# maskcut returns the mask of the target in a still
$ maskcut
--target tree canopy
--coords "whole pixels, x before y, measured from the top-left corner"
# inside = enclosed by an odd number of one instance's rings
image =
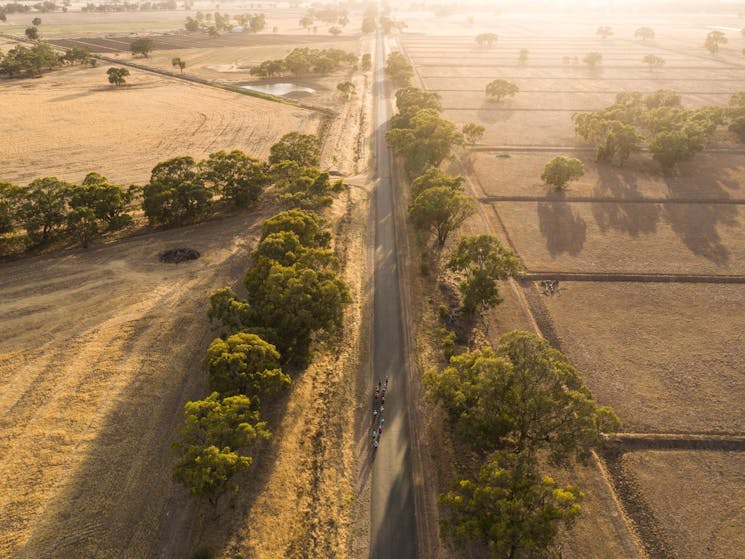
[[[704,46],[711,54],[715,54],[719,51],[720,45],[727,44],[728,40],[724,33],[717,30],[715,30],[708,33],[705,42]]]
[[[597,28],[596,33],[599,36],[603,39],[606,39],[614,34],[612,28],[608,26],[601,26]]]
[[[469,122],[464,125],[462,129],[462,132],[467,143],[473,145],[477,144],[483,137],[486,130],[484,126],[478,124],[473,122]]]
[[[110,67],[107,71],[108,80],[112,85],[117,86],[123,86],[126,82],[126,77],[130,75],[129,69],[124,68],[114,67]]]
[[[464,307],[467,312],[472,313],[490,308],[498,304],[502,301],[497,288],[497,281],[516,276],[522,267],[518,258],[512,251],[502,246],[496,237],[484,234],[483,235],[462,237],[452,254],[448,264],[449,268],[461,274],[463,278],[460,284],[460,288]]]
[[[257,159],[249,156],[239,150],[234,150],[230,152],[221,151],[210,154],[208,158],[199,163],[198,168],[201,177],[215,194],[221,195],[236,206],[244,208],[249,207],[256,202],[266,186],[271,183],[271,178],[264,163]]]
[[[670,90],[659,90],[646,96],[638,92],[625,92],[617,95],[615,104],[601,110],[590,113],[580,113],[573,115],[576,133],[596,145],[596,156],[598,160],[616,161],[622,165],[631,153],[639,150],[642,144],[646,144],[665,172],[672,170],[678,163],[692,159],[703,148],[719,126],[723,125],[727,117],[732,118],[733,114],[716,107],[707,107],[691,110],[682,107],[680,95]]]
[[[497,79],[486,85],[485,92],[487,96],[493,101],[498,102],[506,97],[511,97],[519,92],[519,87],[512,82],[502,79]]]
[[[195,160],[189,156],[181,156],[159,163],[153,168],[150,181],[143,189],[143,199],[142,206],[145,214],[151,224],[179,225],[202,218],[210,211],[212,194],[206,187],[203,179],[199,174]]]
[[[133,56],[141,55],[147,58],[154,48],[154,39],[147,37],[141,37],[136,39],[132,42],[130,46],[130,50]]]
[[[219,496],[229,490],[237,490],[237,485],[231,481],[235,474],[251,465],[252,459],[247,453],[256,442],[270,437],[265,422],[259,421],[259,413],[253,407],[249,398],[243,395],[221,398],[218,393],[214,392],[203,400],[187,402],[184,409],[185,420],[180,429],[179,439],[172,445],[178,456],[178,461],[174,469],[174,479],[189,489],[192,495],[208,498],[213,505]]]
[[[442,118],[435,109],[428,108],[419,110],[409,121],[409,126],[404,128],[393,128],[387,131],[386,138],[388,143],[396,153],[404,156],[406,169],[411,176],[416,176],[431,166],[437,166],[450,155],[453,147],[463,143],[463,136],[453,123]]]
[[[498,36],[493,33],[481,33],[475,37],[476,43],[480,46],[490,48],[498,41]]]
[[[219,338],[215,339],[209,347],[204,362],[208,375],[210,390],[218,392],[223,396],[242,394],[248,396],[256,406],[261,395],[275,393],[289,386],[290,382],[289,376],[283,373],[279,365],[280,355],[274,346],[255,334],[240,331],[224,340]]]
[[[563,156],[558,156],[550,160],[545,166],[541,178],[545,184],[555,187],[558,191],[566,188],[569,182],[576,180],[583,176],[585,171],[583,163],[579,159]]]
[[[634,36],[637,38],[641,38],[643,42],[644,41],[650,40],[655,38],[655,33],[653,29],[649,27],[644,26],[636,29]]]
[[[310,134],[305,134],[298,132],[291,132],[284,135],[278,142],[271,146],[268,162],[272,165],[276,165],[286,161],[290,161],[296,163],[301,167],[314,167],[318,165],[320,161],[320,142],[317,136]]]
[[[463,176],[452,177],[437,167],[432,167],[412,181],[411,198],[416,199],[421,193],[428,189],[436,187],[447,187],[456,190],[462,191],[465,180]]]
[[[455,230],[469,217],[475,212],[475,203],[473,199],[461,191],[448,186],[439,186],[424,190],[409,205],[409,216],[415,228],[421,232],[434,233],[437,247],[443,247],[450,233]]]
[[[413,69],[406,58],[402,53],[396,51],[390,53],[387,58],[384,71],[387,78],[390,80],[394,87],[405,87],[409,86],[414,74]]]
[[[541,338],[526,332],[514,331],[502,337],[496,349],[487,348],[453,356],[448,366],[440,372],[431,371],[426,374],[426,383],[431,395],[443,408],[455,431],[476,450],[485,454],[498,450],[534,454],[540,450],[546,450],[551,461],[557,464],[565,463],[573,458],[584,461],[592,448],[601,442],[601,433],[616,431],[620,423],[611,409],[597,405],[575,369],[564,355]]]
[[[476,479],[459,479],[452,490],[438,499],[444,510],[444,518],[441,523],[444,533],[460,545],[481,544],[491,559],[516,559],[522,557],[542,557],[557,535],[560,526],[571,527],[581,510],[579,504],[583,496],[579,488],[572,486],[561,487],[549,476],[540,477],[534,460],[527,457],[498,451],[483,465]]]

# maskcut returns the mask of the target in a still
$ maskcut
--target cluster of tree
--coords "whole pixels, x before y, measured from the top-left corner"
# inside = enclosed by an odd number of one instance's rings
[[[48,0],[43,2],[32,4],[25,4],[14,2],[8,3],[4,5],[0,4],[0,21],[6,21],[6,14],[19,13],[29,13],[32,9],[40,13],[44,13],[53,12],[59,10],[60,8],[57,4]]]
[[[374,5],[368,5],[363,15],[362,21],[361,28],[362,33],[366,34],[375,32],[377,27],[376,25],[377,11]]]
[[[120,2],[96,4],[89,2],[84,6],[80,7],[82,12],[125,12],[148,11],[169,11],[176,10],[178,6],[176,0],[160,0],[162,1],[132,2]]]
[[[222,14],[218,12],[204,14],[199,10],[192,19],[191,15],[186,18],[184,26],[187,31],[192,32],[206,32],[213,36],[219,35],[220,32],[228,31],[232,30],[234,26],[231,20],[231,15],[226,13]],[[258,33],[266,28],[266,18],[264,13],[252,13],[250,14],[239,14],[232,16],[236,24],[253,33]]]
[[[540,471],[539,456],[556,465],[587,461],[592,448],[602,443],[602,434],[617,430],[620,422],[611,409],[597,405],[576,371],[565,356],[542,339],[528,332],[515,331],[502,336],[496,349],[489,347],[452,356],[444,370],[428,372],[425,377],[428,393],[442,408],[454,436],[469,446],[480,465],[478,469],[461,471],[451,491],[439,497],[442,513],[441,530],[456,544],[476,550],[480,548],[491,557],[509,559],[519,557],[543,557],[551,547],[561,525],[569,527],[579,514],[582,492],[575,486],[561,486]]]
[[[191,156],[181,156],[159,163],[153,168],[150,181],[143,189],[142,207],[150,224],[179,225],[200,220],[209,214],[213,205],[213,199],[218,197],[238,207],[250,207],[258,198],[264,189],[271,181],[268,168],[265,163],[238,150],[230,152],[222,151],[213,153],[206,159],[198,163]]]
[[[146,58],[149,57],[149,53],[154,49],[155,44],[153,39],[149,37],[141,37],[132,41],[130,45],[130,50],[133,56],[141,55]]]
[[[596,158],[600,161],[606,161],[623,165],[630,155],[645,144],[665,171],[673,169],[678,163],[689,160],[702,150],[716,129],[725,122],[726,113],[722,108],[708,107],[692,110],[682,107],[680,95],[670,90],[659,90],[645,97],[639,92],[618,93],[614,104],[602,110],[589,113],[574,114],[572,118],[578,135],[596,145]]]
[[[646,54],[642,59],[643,64],[647,64],[650,70],[656,68],[660,68],[665,65],[665,60],[662,58],[653,54]]]
[[[708,33],[704,43],[704,47],[712,54],[716,54],[719,50],[720,45],[727,44],[728,40],[724,33],[717,30],[715,30]]]
[[[478,45],[482,47],[492,48],[494,44],[498,41],[498,36],[493,33],[481,33],[475,37],[475,40]]]
[[[132,222],[127,208],[137,190],[133,185],[126,189],[112,183],[98,173],[89,173],[80,185],[66,182],[53,177],[36,179],[24,188],[0,181],[0,234],[9,233],[20,227],[24,228],[30,243],[36,245],[45,243],[64,235],[73,236],[84,248],[99,233],[120,229]]]
[[[177,226],[201,220],[211,213],[215,199],[220,199],[237,207],[246,208],[254,204],[267,185],[274,183],[278,193],[278,199],[291,207],[315,209],[331,205],[333,200],[332,195],[345,187],[341,180],[332,181],[328,173],[319,170],[320,143],[316,136],[294,132],[287,134],[271,147],[268,162],[263,162],[237,150],[230,152],[220,151],[212,154],[205,160],[197,162],[190,156],[177,157],[160,163],[153,168],[150,181],[143,189],[142,208],[151,225]]]
[[[442,248],[445,244],[450,233],[458,229],[463,222],[475,212],[475,202],[463,189],[464,177],[452,177],[446,174],[436,167],[432,167],[412,181],[411,201],[408,208],[409,217],[414,227],[420,234],[434,237],[436,247]]]
[[[119,87],[125,85],[126,79],[130,74],[129,70],[127,68],[117,67],[111,67],[107,69],[107,78],[110,84],[115,87]]]
[[[338,35],[342,33],[342,29],[349,23],[349,18],[346,9],[341,6],[335,5],[329,5],[325,6],[315,6],[308,9],[306,13],[299,21],[299,25],[307,30],[313,29],[314,32],[318,32],[315,23],[316,19],[325,23],[331,25],[329,32],[334,35]]]
[[[399,113],[391,119],[390,128],[386,134],[387,141],[394,151],[404,158],[405,166],[411,178],[424,172],[427,168],[439,166],[446,158],[450,157],[453,147],[464,143],[463,135],[453,123],[443,118],[440,113],[442,109],[439,95],[411,87],[404,87],[396,92],[396,102]]]
[[[414,74],[413,68],[406,58],[402,53],[396,51],[389,54],[386,60],[386,65],[384,71],[386,76],[395,87],[408,87]]]
[[[77,47],[69,49],[63,54],[57,54],[49,44],[39,42],[29,47],[22,45],[17,45],[4,54],[0,50],[0,75],[5,75],[9,77],[33,77],[41,75],[45,71],[50,71],[64,66],[77,64],[95,66],[97,61],[87,50]]]
[[[312,74],[328,74],[336,71],[346,65],[351,66],[357,62],[357,56],[353,53],[336,48],[318,49],[303,47],[294,49],[283,59],[267,60],[258,65],[251,68],[249,73],[262,77],[272,77],[290,74],[297,76]]]
[[[507,97],[511,97],[519,92],[519,87],[512,82],[502,79],[496,79],[486,85],[485,90],[485,94],[491,101],[498,102]]]
[[[745,91],[733,94],[730,100],[730,105],[727,113],[730,121],[729,130],[735,134],[741,141],[745,142]]]

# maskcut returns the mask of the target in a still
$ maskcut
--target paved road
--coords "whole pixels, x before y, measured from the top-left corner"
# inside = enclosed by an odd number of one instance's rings
[[[391,171],[391,158],[384,138],[388,112],[383,70],[385,54],[382,34],[378,32],[376,45],[375,84],[373,95],[375,106],[375,140],[377,183],[375,191],[374,349],[373,354],[373,377],[370,384],[370,395],[372,408],[372,387],[380,379],[390,378],[384,409],[384,429],[378,450],[371,454],[372,466],[371,559],[413,559],[417,557],[417,543],[411,468],[411,450],[407,408],[407,379],[404,369],[403,336],[393,206],[393,190],[396,186]],[[370,416],[370,432],[373,426],[372,410]]]

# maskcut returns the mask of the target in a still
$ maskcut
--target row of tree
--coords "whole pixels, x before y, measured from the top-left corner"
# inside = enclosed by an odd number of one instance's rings
[[[403,157],[406,170],[411,178],[416,177],[430,167],[435,167],[450,156],[454,147],[464,143],[463,135],[454,124],[441,116],[442,108],[439,95],[411,87],[405,87],[396,91],[397,114],[391,119],[389,129],[386,135],[387,142],[397,154]],[[389,61],[396,53],[392,53],[389,57]]]
[[[59,54],[49,45],[45,43],[36,43],[29,47],[22,45],[16,45],[4,54],[0,50],[0,75],[11,77],[33,77],[41,75],[45,71],[51,71],[67,65],[77,64],[95,66],[97,61],[87,50],[77,47],[69,49],[63,54]]]
[[[596,145],[596,159],[623,165],[632,153],[639,151],[644,144],[666,172],[672,169],[679,163],[690,160],[703,149],[718,127],[724,124],[729,116],[727,111],[718,107],[705,107],[693,110],[684,108],[679,95],[671,90],[659,90],[646,96],[638,92],[627,92],[619,93],[614,104],[602,110],[588,113],[575,113],[572,118],[578,135]]]
[[[124,12],[147,11],[172,11],[178,8],[176,0],[161,0],[159,1],[133,2],[122,2],[97,4],[90,2],[80,8],[82,12]]]
[[[173,447],[178,456],[173,477],[194,495],[206,498],[213,504],[226,491],[239,489],[234,476],[252,464],[251,449],[258,441],[271,437],[266,422],[261,420],[262,402],[289,387],[292,377],[283,371],[282,366],[303,366],[309,362],[311,342],[315,339],[332,339],[340,329],[343,307],[350,301],[348,287],[339,275],[339,262],[330,247],[331,235],[327,222],[316,213],[294,209],[279,213],[265,222],[259,243],[253,254],[253,263],[243,280],[249,298],[243,301],[229,288],[218,289],[210,297],[209,319],[218,323],[222,334],[209,345],[204,362],[211,394],[205,399],[186,403],[184,410],[185,418]]]
[[[565,356],[541,338],[528,332],[514,331],[503,336],[495,348],[488,347],[451,356],[445,369],[426,372],[425,381],[430,397],[442,407],[453,437],[469,448],[480,467],[462,470],[451,491],[438,497],[442,512],[441,529],[458,546],[480,549],[493,558],[543,557],[552,546],[561,525],[569,527],[580,513],[581,489],[575,486],[562,486],[543,472],[540,464],[565,465],[575,461],[586,462],[593,447],[602,444],[602,434],[619,429],[619,420],[610,408],[598,406],[577,372]]]
[[[47,242],[64,234],[73,236],[86,247],[91,239],[100,232],[118,230],[132,222],[128,206],[137,191],[137,187],[124,188],[109,181],[99,173],[89,173],[80,185],[66,182],[53,177],[38,178],[25,187],[0,182],[0,234],[9,233],[23,226],[31,243],[38,244]]]
[[[53,177],[37,179],[24,188],[0,182],[0,235],[24,228],[31,244],[46,243],[65,234],[72,235],[85,247],[97,234],[120,229],[132,222],[128,207],[138,194],[142,194],[141,207],[151,225],[179,226],[206,218],[213,211],[216,200],[242,209],[253,205],[267,186],[274,183],[278,193],[277,198],[288,207],[310,209],[326,207],[332,203],[333,195],[345,187],[341,180],[332,181],[328,173],[319,170],[320,144],[316,136],[293,132],[284,136],[271,147],[269,159],[265,163],[238,150],[214,152],[200,162],[189,156],[176,157],[157,164],[152,170],[150,180],[144,187],[132,186],[126,189],[112,183],[97,173],[90,173],[79,186]]]
[[[32,9],[40,13],[44,13],[57,11],[60,7],[56,4],[48,0],[43,1],[45,2],[38,2],[32,5],[32,4],[13,2],[8,3],[0,6],[0,21],[6,21],[6,14],[19,13],[29,13]]]
[[[204,14],[199,10],[192,19],[191,15],[186,18],[184,26],[187,32],[208,32],[213,35],[225,31],[229,31],[233,29],[234,25],[231,21],[231,17],[235,24],[251,32],[258,33],[266,28],[266,18],[264,13],[256,13],[231,15],[226,13],[222,14],[218,12]]]
[[[262,77],[274,77],[289,74],[296,76],[312,74],[328,74],[346,66],[351,66],[357,63],[357,56],[353,53],[336,48],[318,49],[303,47],[294,49],[283,59],[277,59],[267,60],[250,69],[250,74]]]

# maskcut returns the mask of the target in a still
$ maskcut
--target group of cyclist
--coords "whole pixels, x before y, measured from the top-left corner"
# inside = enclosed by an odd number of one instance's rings
[[[383,416],[384,410],[386,392],[387,392],[389,380],[387,376],[382,383],[379,378],[373,395],[373,424],[371,434],[373,450],[376,450],[379,446],[382,436],[385,419]]]

